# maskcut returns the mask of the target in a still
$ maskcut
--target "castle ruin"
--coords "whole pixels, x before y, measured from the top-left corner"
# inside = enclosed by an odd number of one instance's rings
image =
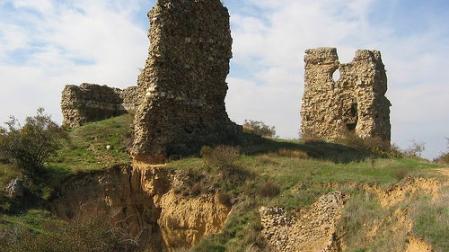
[[[305,86],[301,114],[302,119],[301,132],[303,136],[316,137],[331,141],[344,136],[350,132],[362,138],[380,138],[386,141],[390,141],[391,136],[390,109],[391,103],[385,96],[387,89],[387,78],[385,68],[379,51],[358,50],[353,61],[348,64],[340,64],[336,48],[320,48],[307,50],[305,57]],[[334,74],[339,69],[340,75],[339,80],[334,80]]]
[[[102,86],[94,84],[90,84],[84,83],[79,86],[73,85],[67,85],[64,89],[62,93],[61,109],[63,114],[63,126],[71,128],[78,127],[90,122],[93,122],[128,113],[133,113],[136,109],[139,95],[137,91],[137,87],[131,87],[123,90],[106,86]]]
[[[165,162],[170,156],[180,156],[197,153],[203,145],[234,144],[239,142],[242,128],[229,119],[224,102],[228,87],[226,81],[232,56],[232,41],[228,11],[219,0],[158,0],[155,7],[148,14],[150,22],[149,37],[150,41],[149,54],[144,68],[138,78],[138,86],[123,90],[91,84],[73,85],[66,86],[62,95],[63,124],[68,127],[78,127],[88,122],[92,122],[127,113],[134,113],[134,135],[131,153],[135,160],[153,163]],[[354,59],[350,64],[340,64],[336,48],[307,49],[305,57],[305,87],[301,113],[302,121],[301,130],[302,136],[310,136],[332,141],[351,133],[363,138],[377,137],[389,142],[391,137],[390,112],[390,102],[385,96],[387,89],[387,78],[380,51],[358,50]],[[341,72],[338,80],[333,76],[337,71]]]
[[[228,87],[225,81],[229,71],[229,63],[232,56],[232,41],[228,10],[222,4],[220,0],[198,0],[194,1],[172,0],[158,0],[155,7],[149,12],[150,25],[149,36],[150,42],[149,55],[144,69],[139,78],[139,90],[145,94],[140,103],[135,116],[134,129],[134,141],[132,152],[134,159],[149,162],[162,162],[171,156],[190,154],[196,152],[204,145],[225,144],[237,141],[241,128],[230,120],[227,114],[224,102]]]

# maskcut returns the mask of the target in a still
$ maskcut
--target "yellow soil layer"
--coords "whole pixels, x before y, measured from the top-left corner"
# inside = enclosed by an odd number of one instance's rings
[[[408,246],[405,252],[430,252],[432,251],[432,247],[429,244],[422,240],[415,237],[410,237]]]

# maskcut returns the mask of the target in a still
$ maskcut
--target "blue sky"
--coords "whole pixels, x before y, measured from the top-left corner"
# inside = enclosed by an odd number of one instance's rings
[[[324,46],[338,47],[341,62],[350,62],[357,48],[378,49],[382,51],[384,62],[388,71],[389,89],[387,95],[392,102],[393,142],[406,149],[413,141],[426,144],[426,157],[434,157],[447,148],[445,137],[449,137],[449,72],[446,67],[449,56],[449,1],[443,0],[229,0],[222,0],[230,10],[234,43],[233,48],[234,56],[228,81],[230,89],[226,101],[230,117],[240,124],[244,119],[261,120],[276,127],[280,136],[286,138],[297,138],[300,121],[299,110],[303,87],[303,57],[305,49]],[[6,121],[11,113],[22,119],[27,115],[33,114],[37,107],[44,106],[56,121],[61,121],[61,113],[59,108],[60,94],[65,84],[96,83],[120,87],[126,87],[135,84],[139,68],[143,67],[148,47],[147,31],[148,25],[146,13],[154,4],[154,0],[0,0],[0,81],[2,88],[0,95],[0,121]]]

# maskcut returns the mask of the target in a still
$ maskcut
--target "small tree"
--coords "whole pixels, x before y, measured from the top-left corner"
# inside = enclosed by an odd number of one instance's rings
[[[269,126],[262,122],[261,121],[245,120],[244,125],[243,123],[243,128],[245,132],[250,133],[264,137],[272,138],[276,136],[276,131],[274,126]]]
[[[443,153],[437,158],[434,160],[437,162],[445,164],[449,164],[449,138],[447,138],[448,147],[447,148],[447,152]]]
[[[425,144],[423,143],[417,143],[416,141],[412,141],[412,145],[406,150],[404,152],[405,155],[409,157],[417,158],[421,158],[423,153],[425,150]]]
[[[0,128],[0,157],[9,162],[16,164],[19,168],[23,170],[24,174],[31,177],[41,174],[45,163],[60,147],[62,139],[66,137],[64,130],[51,120],[50,116],[44,113],[44,109],[40,108],[35,116],[26,118],[23,128],[16,118],[12,117],[10,121],[6,122],[7,128]]]

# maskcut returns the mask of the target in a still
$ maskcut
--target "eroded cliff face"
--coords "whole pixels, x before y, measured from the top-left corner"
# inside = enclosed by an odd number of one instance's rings
[[[196,197],[180,196],[174,192],[174,183],[179,183],[176,177],[176,173],[164,167],[156,167],[145,169],[126,166],[117,166],[109,170],[76,176],[68,180],[60,190],[58,199],[54,200],[52,206],[55,213],[67,220],[86,220],[94,218],[101,218],[126,231],[132,239],[136,241],[140,249],[148,251],[175,251],[189,248],[198,243],[203,237],[219,232],[222,228],[231,209],[221,204],[213,194],[203,195]]]

